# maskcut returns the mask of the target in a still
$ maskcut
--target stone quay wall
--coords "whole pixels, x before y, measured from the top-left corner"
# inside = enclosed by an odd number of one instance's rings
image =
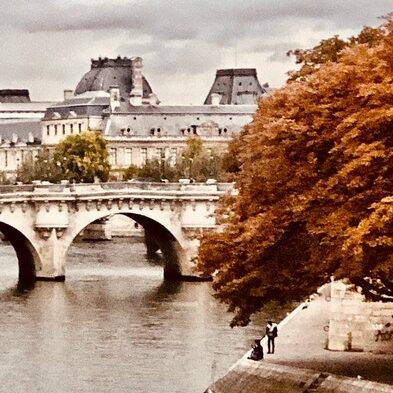
[[[338,351],[360,351],[393,354],[393,302],[366,302],[364,296],[354,290],[350,287],[341,282],[333,282],[331,288],[331,313],[328,338],[328,349]]]

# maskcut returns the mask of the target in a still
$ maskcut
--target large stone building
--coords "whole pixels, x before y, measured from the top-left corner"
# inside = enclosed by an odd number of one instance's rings
[[[17,167],[26,159],[31,156],[35,156],[41,147],[41,120],[45,114],[46,110],[54,102],[42,101],[31,101],[28,90],[7,89],[5,90],[0,90],[0,172],[11,174],[15,172]]]
[[[100,130],[108,142],[110,163],[114,171],[124,169],[131,164],[142,165],[147,159],[158,158],[175,159],[184,147],[188,136],[198,135],[203,141],[205,147],[209,149],[225,148],[233,133],[240,131],[243,126],[251,121],[256,108],[258,98],[267,93],[265,88],[260,85],[255,69],[238,69],[218,70],[212,87],[203,105],[161,105],[158,98],[143,75],[142,61],[141,57],[129,58],[118,57],[114,59],[102,58],[91,61],[91,68],[81,79],[74,91],[65,89],[63,102],[48,104],[40,124],[41,132],[37,135],[37,121],[30,122],[31,134],[27,135],[31,144],[35,141],[50,148],[68,135],[79,133],[88,130]],[[7,133],[5,148],[9,157],[11,148],[15,149],[17,143],[26,143],[27,122],[24,126],[19,122],[19,132]],[[4,159],[4,148],[0,145],[0,170],[11,171],[24,159],[20,154],[11,167],[9,160]],[[6,130],[0,126],[0,137]],[[7,130],[11,129],[8,122]]]

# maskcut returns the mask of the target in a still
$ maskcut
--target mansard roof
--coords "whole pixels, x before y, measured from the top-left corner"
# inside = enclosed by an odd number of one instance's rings
[[[124,98],[128,98],[132,87],[132,59],[126,57],[124,58],[118,57],[114,59],[107,58],[91,59],[91,69],[82,77],[75,90],[75,94],[78,95],[90,91],[97,91],[99,90],[109,92],[110,87],[115,85],[120,87],[120,95]],[[152,93],[152,89],[146,79],[143,77],[143,97],[146,98]]]
[[[209,105],[147,105],[133,106],[126,102],[125,101],[115,113],[120,115],[124,115],[131,114],[129,115],[158,114],[164,115],[177,114],[181,115],[194,114],[215,114],[230,115],[231,113],[236,114],[254,114],[257,108],[257,105],[215,105],[217,106]]]
[[[260,84],[257,77],[256,69],[252,68],[243,68],[239,69],[223,69],[217,70],[215,79],[210,91],[203,104],[212,104],[212,94],[218,94],[221,96],[220,103],[222,105],[232,105],[257,104],[258,98],[267,93],[267,92]]]
[[[23,103],[30,102],[29,90],[25,89],[1,89],[0,92],[0,102],[3,103]]]
[[[18,136],[18,140],[27,142],[29,139],[29,134],[31,134],[36,142],[41,140],[41,128],[40,119],[35,121],[29,121],[7,122],[0,122],[0,136],[2,140],[6,139],[11,140],[14,133]]]
[[[95,91],[91,92],[86,92],[77,96],[72,97],[72,98],[59,103],[57,103],[47,108],[43,120],[64,119],[73,117],[94,116],[101,116],[104,110],[108,107],[110,102],[109,93],[102,91]]]

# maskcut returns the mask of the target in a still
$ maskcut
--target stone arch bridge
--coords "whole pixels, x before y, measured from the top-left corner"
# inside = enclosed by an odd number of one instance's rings
[[[194,277],[192,257],[196,255],[199,242],[196,236],[205,230],[214,228],[216,224],[213,215],[218,198],[231,190],[231,184],[219,184],[141,183],[124,182],[120,183],[38,185],[0,186],[0,231],[9,239],[15,250],[18,258],[20,282],[30,282],[37,279],[64,281],[66,268],[66,254],[75,237],[87,226],[97,220],[116,214],[125,214],[143,226],[156,245],[161,249],[164,259],[164,277],[178,279]]]

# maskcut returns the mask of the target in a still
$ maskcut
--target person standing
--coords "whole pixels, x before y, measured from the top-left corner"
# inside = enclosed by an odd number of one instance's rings
[[[275,339],[278,335],[278,328],[277,324],[269,320],[267,323],[266,330],[266,334],[268,338],[268,354],[274,354],[275,346]]]

